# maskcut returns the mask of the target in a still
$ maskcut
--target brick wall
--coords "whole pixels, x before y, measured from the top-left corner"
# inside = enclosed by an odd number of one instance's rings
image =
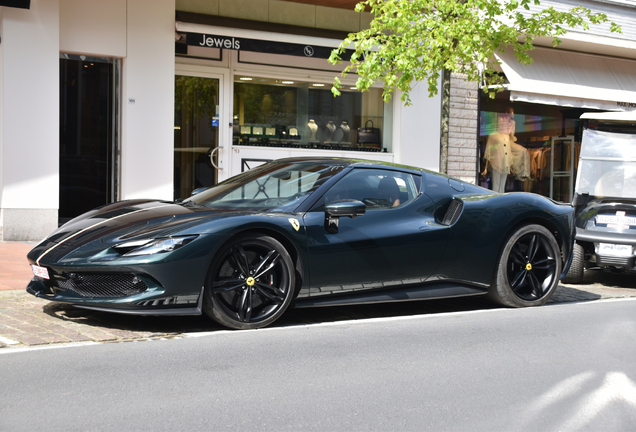
[[[452,73],[451,77],[449,130],[447,175],[475,184],[477,167],[478,97],[478,83],[466,81],[464,75]]]

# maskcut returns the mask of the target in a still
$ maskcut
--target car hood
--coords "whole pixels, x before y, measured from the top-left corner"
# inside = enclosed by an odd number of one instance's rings
[[[218,210],[163,201],[137,200],[132,200],[115,203],[93,210],[70,221],[55,231],[32,250],[28,255],[28,259],[32,262],[39,262],[45,254],[47,262],[57,261],[79,247],[91,243],[98,242],[102,244],[101,248],[106,248],[122,242],[138,239],[164,237],[177,234],[182,232],[212,218],[222,218],[239,214],[255,213],[252,211]]]

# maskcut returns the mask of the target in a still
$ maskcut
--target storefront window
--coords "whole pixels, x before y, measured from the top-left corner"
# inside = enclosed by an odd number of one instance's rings
[[[579,118],[581,114],[593,110],[509,101],[511,92],[502,92],[493,100],[483,95],[481,100],[479,145],[480,167],[480,185],[499,192],[525,191],[544,195],[561,202],[571,202],[580,150],[580,141]]]
[[[341,96],[334,97],[328,85],[322,83],[302,82],[290,80],[261,78],[246,76],[236,76],[234,84],[233,145],[312,148],[343,150],[370,151],[390,151],[390,128],[384,127],[388,122],[384,121],[389,106],[383,103],[380,89],[372,89],[367,92],[358,92],[355,88],[344,90]]]

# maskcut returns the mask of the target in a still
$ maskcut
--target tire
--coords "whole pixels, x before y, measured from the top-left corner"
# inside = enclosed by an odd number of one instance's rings
[[[583,246],[575,242],[573,248],[573,253],[572,262],[567,274],[562,280],[562,282],[572,284],[579,284],[583,282],[585,262],[585,256]]]
[[[203,310],[208,316],[220,324],[233,329],[254,329],[264,327],[272,323],[282,315],[289,305],[294,294],[295,280],[295,271],[291,257],[283,245],[274,238],[263,235],[249,235],[238,237],[223,247],[212,263],[207,279],[204,293]]]
[[[489,296],[498,303],[510,307],[519,307],[538,306],[546,303],[554,292],[558,284],[562,266],[560,249],[553,235],[543,226],[533,224],[521,227],[509,237],[500,255],[495,278],[489,290]]]

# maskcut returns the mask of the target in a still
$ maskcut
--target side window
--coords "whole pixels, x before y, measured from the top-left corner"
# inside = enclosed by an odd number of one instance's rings
[[[418,176],[397,171],[376,169],[356,168],[349,173],[331,188],[324,196],[324,203],[314,210],[322,210],[326,204],[337,201],[346,200],[356,200],[364,202],[368,210],[397,208],[403,206],[416,198],[418,194],[416,184],[422,181]]]

